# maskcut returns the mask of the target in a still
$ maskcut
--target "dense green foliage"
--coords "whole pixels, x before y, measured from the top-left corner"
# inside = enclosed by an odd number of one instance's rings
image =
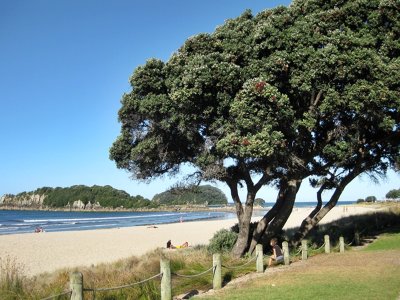
[[[400,32],[399,9],[397,1],[332,0],[307,1],[297,0],[289,7],[280,7],[262,12],[255,17],[248,11],[236,19],[229,20],[210,34],[200,34],[187,40],[184,44],[167,62],[151,59],[135,70],[131,78],[132,91],[123,96],[119,118],[122,125],[121,134],[110,149],[110,156],[119,168],[130,170],[137,179],[150,179],[168,172],[175,173],[182,163],[189,163],[197,167],[202,178],[249,182],[247,176],[249,171],[280,178],[295,171],[300,179],[311,175],[331,177],[333,169],[340,169],[337,180],[356,167],[358,173],[380,167],[382,172],[397,158],[399,142],[400,70],[399,60],[400,48],[399,38]],[[224,160],[229,158],[231,163],[224,165]]]
[[[115,161],[118,168],[127,169],[136,179],[147,180],[166,174],[176,174],[182,165],[192,165],[196,170],[191,179],[224,181],[230,188],[239,221],[238,253],[247,247],[251,209],[244,209],[237,191],[239,186],[247,187],[246,206],[252,207],[257,193],[263,185],[276,185],[279,189],[277,205],[267,229],[261,227],[259,231],[273,234],[283,227],[292,209],[298,189],[309,177],[312,185],[323,190],[334,189],[328,204],[309,218],[309,226],[302,226],[301,235],[318,222],[336,203],[346,186],[361,173],[385,175],[389,168],[395,168],[399,158],[400,134],[400,8],[397,0],[296,0],[289,6],[266,10],[254,16],[248,10],[236,19],[228,20],[213,32],[192,37],[166,62],[152,58],[136,69],[130,79],[132,90],[122,97],[119,119],[121,123],[121,133],[110,149],[110,158]]]
[[[54,188],[48,187],[43,187],[31,192],[24,192],[15,196],[18,197],[31,194],[47,195],[44,201],[44,205],[51,207],[65,207],[69,204],[72,205],[74,201],[81,200],[85,205],[90,201],[91,205],[98,202],[102,207],[114,208],[118,207],[131,208],[135,208],[146,207],[154,205],[148,200],[139,195],[135,196],[131,196],[125,191],[115,189],[110,186],[99,186],[95,185],[91,187],[83,185],[77,185],[64,188],[58,187]]]
[[[368,196],[365,198],[365,202],[376,202],[377,200],[378,199],[374,196]]]
[[[212,253],[217,253],[230,252],[232,249],[237,239],[238,235],[237,233],[226,229],[222,229],[217,232],[214,235],[210,241],[208,246],[208,250]]]
[[[167,205],[198,204],[205,205],[223,205],[227,204],[227,199],[224,193],[219,189],[215,187],[208,185],[198,186],[192,187],[188,189],[179,189],[173,188],[169,190],[159,194],[157,194],[153,197],[152,201],[160,204]]]
[[[394,190],[390,190],[386,195],[386,198],[391,199],[400,199],[400,189],[392,189]]]

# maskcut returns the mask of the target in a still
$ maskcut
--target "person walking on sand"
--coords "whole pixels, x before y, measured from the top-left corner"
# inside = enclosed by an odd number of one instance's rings
[[[270,242],[270,244],[273,250],[273,255],[270,256],[268,266],[272,266],[273,263],[279,264],[283,262],[284,260],[284,258],[282,250],[278,245],[277,242],[277,238],[272,238]]]

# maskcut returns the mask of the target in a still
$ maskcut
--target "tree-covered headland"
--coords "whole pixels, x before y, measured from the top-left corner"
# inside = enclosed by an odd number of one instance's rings
[[[3,201],[0,201],[0,205],[17,206],[22,206],[36,208],[65,208],[88,209],[99,209],[103,208],[110,209],[120,208],[127,209],[138,209],[155,208],[162,209],[169,206],[182,205],[227,205],[227,199],[224,193],[219,189],[210,185],[200,186],[195,186],[190,189],[186,189],[172,188],[164,192],[155,195],[151,201],[140,195],[132,196],[125,191],[116,189],[108,185],[104,186],[96,186],[75,185],[70,187],[44,187],[28,192],[23,192],[16,195],[5,195],[2,197]]]
[[[54,188],[50,187],[44,187],[28,192],[23,192],[16,195],[5,195],[6,200],[7,200],[5,204],[16,205],[25,199],[29,199],[32,196],[37,196],[43,198],[42,206],[50,208],[66,208],[73,207],[74,202],[79,201],[86,206],[90,201],[90,205],[99,206],[98,208],[121,208],[121,207],[129,209],[148,207],[152,207],[155,205],[149,200],[139,195],[135,196],[132,196],[125,191],[116,189],[108,185],[104,186],[96,186],[75,185],[70,187],[58,187]],[[24,201],[26,206],[30,206],[28,201]]]
[[[184,205],[188,204],[207,205],[227,205],[227,198],[223,192],[219,189],[215,187],[208,185],[203,186],[196,186],[186,189],[172,188],[162,193],[155,195],[152,200],[155,203],[162,205]]]
[[[238,256],[253,250],[257,243],[273,236],[281,230],[292,211],[298,190],[302,184],[310,184],[317,189],[315,210],[301,223],[298,231],[292,238],[292,243],[297,244],[336,204],[346,186],[360,174],[367,174],[378,179],[398,163],[400,138],[400,3],[394,0],[296,0],[288,7],[280,7],[266,10],[255,15],[247,11],[237,18],[229,20],[209,34],[199,34],[189,39],[166,61],[151,59],[136,69],[130,79],[132,90],[123,95],[119,117],[121,133],[110,149],[110,157],[119,168],[128,170],[137,180],[150,180],[166,174],[177,175],[182,165],[190,165],[196,170],[187,177],[192,181],[222,181],[229,187],[238,217],[239,235],[233,251]],[[254,232],[249,229],[256,193],[265,185],[275,186],[279,191],[275,204],[258,224]],[[333,191],[326,204],[322,207],[322,197],[325,190]],[[245,199],[240,199],[238,191],[242,186],[247,192]]]

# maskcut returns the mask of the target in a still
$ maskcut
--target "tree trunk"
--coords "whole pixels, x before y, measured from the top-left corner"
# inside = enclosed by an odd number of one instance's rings
[[[322,193],[326,188],[328,183],[324,182],[318,191],[317,194],[317,204],[315,208],[313,210],[303,221],[300,227],[301,228],[305,227],[317,213],[321,210],[322,206]],[[302,237],[301,238],[300,233],[301,232],[297,231],[291,243],[291,245],[295,247],[299,242],[297,241],[301,241],[304,236]]]
[[[302,223],[298,231],[296,232],[295,237],[292,241],[292,245],[295,246],[299,245],[301,241],[320,221],[337,203],[344,189],[359,173],[352,172],[342,179],[342,180],[336,188],[335,191],[326,205],[321,209],[311,218],[306,218]]]
[[[263,239],[269,239],[275,236],[277,232],[281,231],[290,215],[292,211],[298,190],[299,190],[302,180],[293,179],[288,181],[288,185],[284,201],[282,205],[274,219],[270,222],[264,234]]]
[[[250,231],[250,226],[253,209],[253,205],[255,197],[255,193],[251,192],[248,192],[245,207],[242,216],[241,220],[239,220],[239,233],[238,238],[232,251],[234,257],[240,257],[247,251],[248,247],[248,243]]]
[[[251,243],[249,249],[249,253],[253,253],[257,244],[259,243],[261,239],[264,234],[269,222],[274,219],[283,204],[285,196],[285,191],[286,187],[281,187],[277,197],[276,203],[274,205],[263,217],[258,223],[257,228],[254,230]]]
[[[227,183],[229,187],[231,192],[231,196],[235,204],[236,212],[238,220],[239,227],[239,229],[241,224],[244,211],[243,212],[243,207],[239,196],[237,187],[238,183],[237,181],[229,181]]]

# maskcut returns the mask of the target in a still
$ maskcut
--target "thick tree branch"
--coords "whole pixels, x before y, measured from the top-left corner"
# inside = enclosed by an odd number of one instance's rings
[[[235,204],[236,212],[238,219],[240,227],[243,220],[243,212],[244,214],[243,208],[238,192],[237,185],[238,187],[238,182],[233,180],[228,180],[227,183],[229,187],[231,192],[231,196]]]

